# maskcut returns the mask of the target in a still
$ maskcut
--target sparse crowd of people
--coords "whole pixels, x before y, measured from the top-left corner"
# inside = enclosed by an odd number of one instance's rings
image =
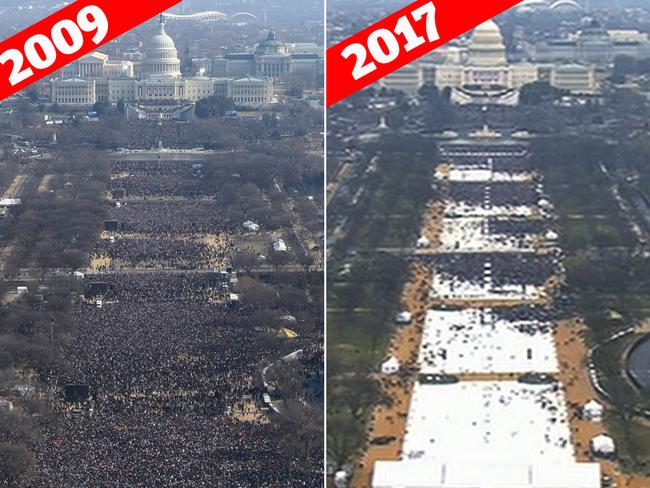
[[[493,206],[534,206],[538,202],[539,196],[535,185],[531,183],[510,182],[496,183],[455,183],[450,184],[449,195],[452,200],[478,206],[489,204]]]
[[[470,254],[464,253],[462,254],[453,254],[439,255],[433,258],[435,269],[441,273],[464,281],[477,283],[485,280],[487,268],[492,282],[495,286],[512,285],[542,285],[555,274],[558,265],[553,257],[548,255],[540,255],[525,253],[482,253]]]
[[[497,235],[505,235],[517,237],[523,237],[527,235],[537,235],[542,233],[548,226],[548,222],[541,219],[518,219],[496,218],[491,218],[488,223],[489,233]]]

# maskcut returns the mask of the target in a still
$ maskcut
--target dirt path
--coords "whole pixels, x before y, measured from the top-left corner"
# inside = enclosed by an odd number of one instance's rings
[[[18,188],[20,187],[27,176],[23,173],[19,173],[14,179],[3,195],[3,199],[10,199],[15,198]]]
[[[97,271],[101,269],[105,270],[111,268],[112,264],[112,259],[107,256],[96,257],[91,259],[90,265],[89,267],[91,271]]]
[[[378,461],[399,461],[401,456],[413,386],[416,379],[418,354],[427,311],[441,305],[469,308],[492,308],[517,306],[523,303],[551,307],[553,292],[561,281],[559,275],[547,281],[539,298],[532,300],[472,300],[432,298],[433,272],[431,265],[417,260],[411,264],[409,280],[403,289],[402,304],[413,316],[413,322],[407,326],[396,328],[391,338],[388,354],[398,359],[401,366],[400,375],[376,375],[377,379],[387,397],[393,400],[391,404],[378,406],[373,410],[366,439],[366,449],[355,468],[351,488],[366,488],[370,486],[374,464]],[[579,319],[575,318],[557,322],[554,337],[560,369],[557,378],[565,392],[567,413],[576,459],[581,462],[600,462],[603,475],[610,476],[618,488],[650,488],[650,478],[623,475],[615,464],[609,461],[593,459],[590,452],[590,442],[592,438],[607,431],[604,424],[583,419],[581,413],[582,407],[591,400],[599,399],[591,384],[586,362],[588,351],[585,339],[585,324]],[[445,204],[441,202],[429,203],[424,214],[421,234],[431,242],[429,252],[439,248]],[[514,381],[519,375],[513,374],[468,374],[459,376],[459,381]],[[438,166],[437,175],[440,179],[448,178],[450,167],[444,164]],[[547,245],[541,237],[534,244],[542,253]],[[540,218],[538,211],[532,218]],[[385,442],[377,445],[379,439]]]
[[[370,484],[374,462],[381,460],[399,460],[406,429],[407,418],[414,383],[413,372],[417,359],[427,311],[431,308],[430,292],[432,285],[432,274],[429,266],[421,262],[413,262],[410,268],[410,277],[404,288],[402,295],[402,305],[414,316],[410,325],[396,328],[391,338],[388,356],[393,356],[399,360],[401,367],[401,375],[376,375],[387,397],[392,399],[392,404],[388,406],[380,405],[375,407],[371,416],[368,432],[366,437],[367,447],[357,466],[350,487],[355,488],[367,488]],[[424,217],[423,231],[434,247],[438,241],[433,234],[426,235],[441,225],[442,213],[436,204],[429,204]],[[378,438],[395,438],[385,445],[370,444],[370,440]]]
[[[37,189],[38,193],[44,193],[48,191],[49,189],[50,183],[51,181],[54,177],[54,175],[48,174],[43,177]]]

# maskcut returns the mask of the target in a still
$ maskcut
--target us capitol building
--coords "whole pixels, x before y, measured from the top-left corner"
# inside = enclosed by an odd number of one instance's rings
[[[440,89],[451,88],[451,100],[458,104],[474,104],[515,105],[519,103],[519,92],[524,85],[539,81],[547,81],[553,86],[573,93],[590,94],[596,90],[595,68],[589,65],[567,64],[536,64],[524,62],[512,63],[507,59],[505,43],[500,28],[494,21],[490,20],[475,29],[466,47],[447,44],[430,55],[389,75],[379,83],[387,88],[396,89],[413,94],[426,83],[433,84]]]
[[[130,106],[139,103],[169,105],[175,103],[190,103],[214,95],[232,99],[237,105],[257,106],[274,102],[273,85],[274,75],[287,69],[283,58],[282,68],[276,68],[267,59],[259,76],[239,70],[237,76],[210,77],[204,76],[182,77],[181,64],[174,41],[166,32],[164,19],[161,15],[157,34],[146,42],[140,76],[136,77],[135,64],[131,61],[112,61],[104,54],[96,52],[86,56],[62,69],[57,77],[51,81],[51,102],[65,106],[93,106],[96,102],[115,103],[123,101]],[[264,49],[282,46],[271,32],[267,43],[260,44]]]

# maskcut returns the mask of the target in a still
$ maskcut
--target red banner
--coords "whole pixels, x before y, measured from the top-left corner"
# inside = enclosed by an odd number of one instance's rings
[[[519,3],[523,0],[475,0],[471,1],[435,0],[418,0],[411,4],[327,50],[327,105],[330,106],[474,28]]]
[[[1,43],[0,44],[0,101],[33,83],[45,77],[159,14],[183,0],[79,0]]]

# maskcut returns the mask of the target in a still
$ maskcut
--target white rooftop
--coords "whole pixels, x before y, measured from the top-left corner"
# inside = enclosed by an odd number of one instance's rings
[[[427,313],[418,362],[422,373],[430,374],[495,373],[554,373],[558,371],[558,364],[552,331],[552,325],[527,321],[512,322],[496,319],[489,310],[465,309],[461,310],[434,310]]]
[[[387,374],[391,374],[396,372],[399,371],[400,365],[399,361],[396,357],[391,356],[388,360],[383,363],[382,363],[381,367],[382,373]]]
[[[4,198],[0,199],[0,206],[16,206],[21,205],[22,201],[21,199],[7,198]]]
[[[433,462],[420,460],[398,461],[380,461],[375,464],[372,484],[373,488],[601,488],[600,469],[598,463],[543,463],[531,464],[523,463],[515,464],[504,459],[495,465],[476,460],[472,465],[472,469],[468,469],[468,464],[462,461],[448,462]]]
[[[279,252],[285,252],[289,251],[283,239],[279,239],[275,241],[273,241],[273,247],[274,251]]]
[[[398,324],[407,324],[411,322],[412,320],[412,315],[410,312],[406,311],[401,311],[403,312],[400,312],[396,315],[395,320]]]

